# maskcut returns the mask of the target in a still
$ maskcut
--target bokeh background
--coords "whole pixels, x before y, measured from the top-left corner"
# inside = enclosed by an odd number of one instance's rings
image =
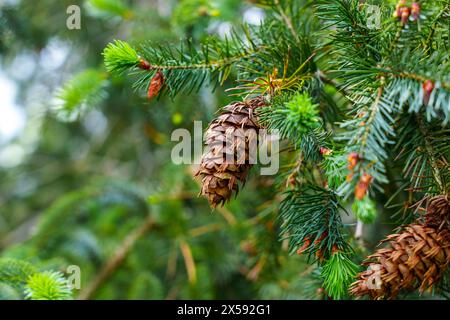
[[[205,88],[188,96],[148,101],[144,92],[132,90],[133,77],[113,77],[105,71],[101,51],[113,39],[125,39],[133,44],[145,41],[177,44],[180,39],[191,38],[197,43],[209,34],[227,35],[234,25],[242,23],[257,24],[264,18],[264,11],[249,1],[227,0],[39,0],[0,0],[0,263],[24,263],[23,267],[67,273],[68,265],[80,266],[82,288],[73,290],[72,299],[208,299],[216,298],[311,299],[325,298],[317,269],[307,264],[303,257],[289,255],[286,244],[279,240],[276,217],[278,200],[272,177],[251,178],[236,200],[225,207],[212,211],[204,198],[198,198],[199,184],[192,178],[193,166],[173,164],[170,159],[171,148],[177,143],[170,141],[170,133],[177,128],[193,129],[193,120],[209,123],[218,108],[233,100],[221,89]],[[69,30],[66,26],[67,8],[74,3],[81,8],[81,30]],[[20,287],[0,282],[0,299],[22,299],[25,295]],[[379,227],[372,237],[380,239],[384,229]],[[232,75],[224,87],[234,86]]]

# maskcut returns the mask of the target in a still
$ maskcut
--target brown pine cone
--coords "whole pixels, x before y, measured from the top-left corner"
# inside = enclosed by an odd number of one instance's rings
[[[435,197],[430,200],[427,209],[427,213],[425,216],[425,221],[427,226],[438,228],[443,228],[447,227],[450,220],[450,195],[441,195]]]
[[[201,194],[207,197],[212,207],[223,204],[229,200],[234,192],[238,193],[238,182],[245,183],[246,178],[253,163],[249,150],[257,144],[257,139],[260,127],[257,122],[255,114],[255,109],[264,105],[265,101],[263,97],[253,99],[240,102],[235,102],[224,107],[222,114],[211,123],[206,133],[206,140],[207,150],[203,157],[198,171],[195,176],[201,175],[202,179],[202,187]]]
[[[403,233],[390,235],[382,242],[389,242],[390,246],[384,249],[380,249],[363,264],[371,266],[366,270],[358,275],[358,280],[352,284],[350,291],[352,295],[359,296],[368,295],[373,299],[395,299],[401,289],[410,290],[418,289],[421,293],[430,288],[448,271],[450,256],[450,233],[447,227],[440,230],[420,224],[412,224],[405,227]]]

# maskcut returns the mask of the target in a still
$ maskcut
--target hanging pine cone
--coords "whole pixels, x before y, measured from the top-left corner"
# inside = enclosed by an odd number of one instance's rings
[[[389,242],[390,248],[379,249],[374,255],[370,256],[364,264],[371,267],[358,275],[359,280],[352,284],[350,291],[352,295],[359,296],[368,295],[373,299],[394,299],[402,289],[409,290],[419,289],[421,293],[430,288],[440,279],[447,270],[450,259],[450,233],[447,227],[440,230],[420,224],[412,224],[405,227],[403,233],[390,235],[382,242]]]
[[[260,128],[255,115],[255,109],[264,105],[265,101],[263,97],[253,99],[242,102],[236,102],[228,105],[223,109],[223,113],[211,123],[206,133],[206,140],[207,150],[203,157],[198,171],[195,176],[201,175],[202,179],[202,187],[201,194],[207,197],[212,207],[223,204],[231,198],[233,192],[238,192],[238,182],[244,183],[252,164],[249,150],[251,145],[256,145],[258,133]]]

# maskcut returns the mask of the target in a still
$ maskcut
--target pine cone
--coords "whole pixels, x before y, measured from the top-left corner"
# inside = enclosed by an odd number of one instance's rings
[[[409,290],[419,289],[421,293],[430,288],[442,277],[447,270],[450,258],[450,233],[447,227],[440,230],[420,224],[412,224],[405,227],[403,233],[390,235],[382,242],[389,242],[390,248],[380,249],[373,255],[368,257],[368,260],[363,264],[371,266],[366,270],[358,275],[359,280],[352,284],[350,290],[351,294],[358,296],[369,295],[373,299],[395,299],[400,290],[404,289]]]
[[[201,194],[207,197],[212,207],[223,204],[229,200],[234,192],[238,193],[238,182],[245,183],[246,178],[253,163],[249,150],[251,145],[256,146],[260,126],[259,126],[254,112],[256,108],[263,106],[265,102],[264,98],[260,97],[254,99],[233,103],[226,106],[223,113],[211,123],[206,133],[206,138],[207,152],[203,155],[199,170],[196,175],[202,175],[202,187]]]
[[[438,228],[439,229],[447,227],[450,220],[450,195],[441,195],[435,197],[430,200],[428,205],[427,212],[425,216],[426,225],[432,227]]]

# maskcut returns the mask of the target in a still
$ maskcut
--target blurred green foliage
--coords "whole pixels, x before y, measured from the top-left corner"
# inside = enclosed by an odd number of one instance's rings
[[[38,292],[49,283],[57,284],[71,275],[67,268],[74,264],[81,269],[81,290],[73,289],[72,298],[112,299],[243,298],[318,298],[317,285],[304,289],[303,280],[309,277],[314,284],[313,268],[299,278],[299,273],[306,264],[301,257],[289,257],[285,246],[278,241],[277,227],[273,224],[275,211],[269,200],[275,196],[271,179],[251,179],[239,198],[223,209],[212,212],[205,200],[197,197],[199,185],[192,178],[192,167],[170,164],[170,152],[175,142],[170,142],[170,133],[177,128],[192,129],[194,120],[209,122],[218,108],[231,100],[222,92],[210,93],[208,89],[187,97],[147,102],[141,94],[130,91],[130,79],[108,76],[102,66],[102,50],[112,38],[174,43],[180,38],[190,37],[195,42],[229,24],[241,23],[243,14],[252,4],[239,1],[143,1],[104,0],[78,1],[82,13],[80,30],[69,30],[65,27],[66,9],[73,1],[44,0],[39,2],[15,1],[1,5],[0,14],[0,60],[4,74],[15,81],[19,89],[17,103],[26,113],[26,126],[21,134],[0,146],[3,153],[13,146],[24,153],[13,165],[1,164],[0,169],[0,245],[1,258],[21,265],[20,285],[13,285],[2,275],[0,279],[1,299],[54,298]],[[102,275],[112,262],[113,267],[104,279]]]

